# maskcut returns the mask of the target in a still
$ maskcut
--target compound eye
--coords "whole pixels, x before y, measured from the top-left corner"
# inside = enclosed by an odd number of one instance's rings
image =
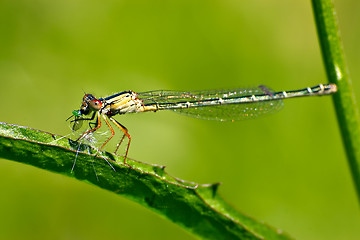
[[[101,101],[97,100],[98,99],[94,99],[90,101],[89,106],[91,109],[91,110],[96,111],[100,110],[100,109],[102,105]]]

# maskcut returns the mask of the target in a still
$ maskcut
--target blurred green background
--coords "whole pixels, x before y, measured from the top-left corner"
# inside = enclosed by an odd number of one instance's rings
[[[289,90],[316,85],[326,80],[315,28],[310,1],[265,0],[253,1],[217,0],[213,1],[115,0],[74,0],[52,1],[0,0],[0,69],[2,109],[0,121],[23,125],[63,135],[71,133],[66,119],[81,103],[84,90],[100,97],[125,90],[144,91],[161,89],[190,90],[243,87],[264,84],[276,90]],[[133,138],[129,156],[141,161],[166,165],[168,172],[174,176],[201,183],[223,182],[220,192],[227,201],[241,211],[287,232],[297,239],[360,239],[359,210],[330,96],[286,100],[282,111],[259,119],[239,122],[218,122],[188,118],[171,112],[147,113],[115,117],[128,128]],[[0,164],[0,239],[195,239],[192,235],[140,205],[84,183],[18,163],[2,160]],[[356,0],[337,0],[336,5],[344,47],[352,79],[360,79],[360,51],[358,45],[360,41],[360,2]],[[359,96],[360,82],[353,81],[354,88]]]

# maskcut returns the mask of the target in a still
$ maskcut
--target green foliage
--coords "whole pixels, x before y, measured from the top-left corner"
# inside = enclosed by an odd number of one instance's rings
[[[185,181],[172,177],[166,173],[163,166],[151,165],[132,160],[127,160],[128,165],[122,164],[122,157],[108,153],[97,153],[97,150],[89,146],[75,142],[70,139],[49,133],[14,125],[2,123],[0,127],[0,157],[27,164],[50,171],[72,177],[129,198],[153,210],[205,239],[290,239],[285,234],[238,212],[224,202],[217,192],[218,184],[211,184],[203,185]],[[75,158],[77,167],[75,171],[71,171]]]

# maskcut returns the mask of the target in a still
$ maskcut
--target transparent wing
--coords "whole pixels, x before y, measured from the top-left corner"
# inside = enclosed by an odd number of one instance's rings
[[[244,89],[222,90],[211,90],[187,92],[180,92],[164,90],[154,91],[139,93],[137,97],[142,100],[145,105],[157,104],[157,105],[162,107],[158,109],[168,109],[192,117],[211,120],[229,121],[249,119],[258,117],[265,114],[279,110],[282,106],[282,100],[263,101],[244,103],[239,103],[238,100],[243,98],[260,95],[273,95],[273,91],[263,86],[258,87]],[[178,107],[185,103],[191,103],[191,107],[185,108]]]
[[[233,121],[251,119],[256,118],[265,114],[277,111],[281,108],[282,104],[282,100],[278,100],[274,101],[270,101],[258,103],[252,103],[234,104],[224,105],[209,107],[203,107],[180,109],[174,109],[175,112],[186,115],[192,117],[203,119],[211,120],[228,121]]]

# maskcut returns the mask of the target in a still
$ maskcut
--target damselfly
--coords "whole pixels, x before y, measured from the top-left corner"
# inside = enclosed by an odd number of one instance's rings
[[[133,113],[164,110],[172,110],[193,117],[211,120],[230,121],[240,120],[254,118],[279,109],[282,105],[282,99],[295,97],[328,95],[336,92],[338,87],[334,84],[321,84],[316,86],[298,90],[274,92],[264,86],[253,88],[226,90],[212,90],[183,92],[164,90],[151,91],[138,93],[131,91],[125,91],[103,98],[97,98],[91,94],[85,94],[82,104],[79,110],[74,110],[68,120],[74,117],[71,121],[72,129],[75,131],[79,129],[84,121],[91,121],[95,119],[95,123],[89,124],[90,129],[81,134],[77,141],[83,138],[88,134],[95,131],[101,127],[102,118],[112,133],[99,149],[100,150],[106,145],[115,134],[109,120],[124,133],[114,152],[115,154],[126,136],[128,139],[124,160],[125,164],[129,149],[131,138],[126,127],[114,119],[113,116],[118,114]]]

